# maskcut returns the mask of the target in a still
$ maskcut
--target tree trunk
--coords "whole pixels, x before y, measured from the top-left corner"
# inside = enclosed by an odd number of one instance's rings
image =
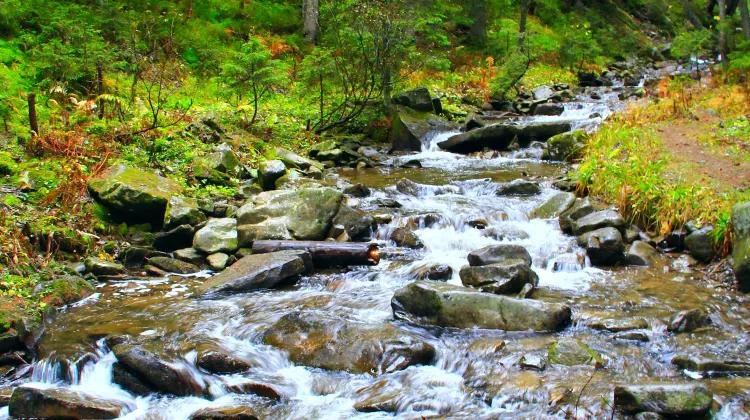
[[[303,0],[304,35],[307,44],[316,45],[318,40],[319,24],[319,0]]]
[[[488,9],[487,0],[472,0],[468,2],[469,15],[473,22],[469,31],[469,40],[471,44],[481,47],[485,46],[487,37]]]
[[[518,43],[519,47],[523,47],[525,43],[526,39],[526,31],[528,11],[529,11],[530,0],[520,0],[520,7],[521,5],[519,24],[519,32]]]
[[[382,78],[383,90],[383,102],[386,109],[389,110],[391,107],[391,99],[393,86],[392,81],[391,68],[386,66],[383,72]]]
[[[308,251],[312,258],[313,264],[317,267],[329,267],[359,265],[379,265],[380,257],[378,245],[369,243],[317,241],[260,240],[253,242],[252,249],[253,254],[258,254],[274,252],[286,250],[301,250]]]
[[[719,48],[721,56],[721,62],[725,69],[728,65],[728,39],[727,29],[728,25],[727,18],[727,13],[726,0],[717,0],[719,8],[719,14],[720,18],[719,25]]]
[[[740,13],[743,33],[746,39],[750,39],[750,11],[748,8],[748,0],[739,0],[738,6],[740,9]]]
[[[97,96],[101,96],[104,92],[103,83],[103,63],[100,61],[98,61],[96,71],[97,69],[97,81],[96,79],[97,87]],[[104,113],[104,103],[100,98],[97,102],[98,117],[100,120],[103,119]]]
[[[702,23],[696,14],[692,7],[689,0],[681,0],[684,12],[687,18],[696,29],[705,29]]]
[[[30,93],[27,98],[28,104],[28,108],[30,129],[32,133],[32,137],[38,135],[39,135],[39,129],[36,110],[36,93]]]

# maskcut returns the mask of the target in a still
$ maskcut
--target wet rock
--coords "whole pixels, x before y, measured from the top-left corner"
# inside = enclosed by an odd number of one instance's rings
[[[425,228],[429,228],[439,224],[443,224],[447,221],[445,217],[438,213],[426,213],[424,214],[420,214],[408,217],[404,226],[413,230]]]
[[[438,146],[442,149],[458,153],[469,153],[479,151],[485,148],[489,148],[495,150],[507,150],[511,143],[515,138],[518,131],[517,127],[510,125],[494,124],[472,130],[468,132],[457,135],[439,143]]]
[[[750,376],[750,362],[746,361],[724,360],[696,355],[678,355],[673,358],[671,363],[680,369],[683,369],[694,372],[698,372],[705,376],[713,377],[722,376]]]
[[[547,362],[545,358],[541,354],[535,353],[528,353],[523,355],[519,361],[519,367],[530,370],[543,371],[546,367]]]
[[[115,363],[112,368],[112,382],[120,386],[120,387],[134,395],[143,397],[151,394],[155,391],[150,384],[148,384],[126,368],[121,363]]]
[[[402,204],[397,201],[392,199],[385,198],[383,199],[378,199],[373,201],[373,204],[379,206],[379,207],[390,208],[401,208]]]
[[[129,224],[133,223],[150,222],[158,225],[163,222],[168,201],[172,196],[181,194],[182,189],[176,182],[160,176],[153,172],[134,168],[123,165],[115,165],[99,176],[89,181],[88,189],[91,196],[118,217]]]
[[[430,267],[427,273],[427,279],[432,280],[448,280],[452,277],[453,269],[449,265],[443,264],[438,264]]]
[[[529,196],[541,193],[541,189],[537,183],[520,179],[501,185],[496,192],[496,195],[501,196]]]
[[[203,386],[194,379],[188,371],[178,368],[173,364],[162,360],[152,353],[139,346],[127,344],[120,344],[113,347],[112,350],[116,357],[119,365],[152,389],[161,392],[177,396],[199,396],[203,394]]]
[[[311,167],[321,169],[323,165],[316,161],[299,155],[287,149],[276,147],[274,150],[274,157],[281,162],[288,168],[293,168],[305,171],[309,170]]]
[[[681,227],[670,232],[664,236],[663,240],[658,243],[657,246],[662,249],[666,251],[671,251],[680,252],[685,249],[685,239],[688,234],[687,228]]]
[[[404,393],[403,386],[395,381],[384,380],[380,380],[371,385],[361,388],[356,391],[358,397],[354,404],[354,409],[359,412],[370,413],[381,412],[390,413],[394,413],[398,412],[399,404]]]
[[[219,219],[210,219],[205,226],[197,231],[193,239],[193,248],[198,250],[207,254],[211,254],[219,252],[234,252],[238,247],[238,242],[237,221],[232,218],[221,218]]]
[[[343,192],[348,195],[355,197],[362,198],[367,197],[371,195],[371,190],[364,185],[360,183],[361,184],[356,184],[345,188]]]
[[[224,269],[228,264],[230,258],[228,254],[222,253],[217,253],[207,256],[206,260],[210,268],[214,271],[220,271]]]
[[[533,107],[533,115],[540,116],[557,116],[561,115],[564,111],[564,107],[562,104],[550,103],[542,103]]]
[[[739,203],[733,207],[731,219],[733,236],[732,237],[733,250],[732,255],[733,267],[739,291],[750,292],[750,201],[747,202]]]
[[[418,281],[396,291],[391,302],[395,317],[419,325],[429,325],[460,328],[483,328],[516,331],[530,330],[537,331],[559,331],[571,323],[571,309],[567,306],[526,299],[521,300],[493,294],[477,292],[472,289],[434,281]]]
[[[160,251],[156,251],[149,247],[139,246],[131,246],[126,248],[121,252],[120,257],[121,261],[127,265],[137,265],[141,264],[148,258],[155,256],[168,256],[168,254]]]
[[[200,268],[191,263],[167,257],[154,257],[149,258],[148,263],[169,273],[188,274],[199,272]]]
[[[375,223],[373,217],[363,211],[348,206],[342,205],[332,222],[334,226],[341,226],[350,239],[354,241],[365,240],[369,239],[373,226]]]
[[[243,359],[234,356],[226,352],[219,350],[206,350],[200,352],[197,359],[196,364],[198,367],[208,372],[216,374],[233,374],[247,371],[253,367],[251,363]]]
[[[201,409],[195,412],[190,416],[190,420],[258,420],[262,418],[253,408],[245,405],[240,406],[212,407]]]
[[[172,196],[168,201],[164,218],[164,229],[172,229],[182,225],[196,226],[206,221],[206,216],[199,208],[198,203],[193,199],[180,196]]]
[[[644,318],[628,318],[626,319],[614,319],[598,320],[590,322],[588,325],[591,329],[613,332],[619,332],[643,329],[649,329],[649,324]]]
[[[154,247],[161,251],[170,252],[179,249],[189,247],[192,243],[194,234],[194,230],[191,225],[185,224],[176,227],[166,232],[159,232],[154,237]]]
[[[544,151],[542,155],[542,159],[551,161],[570,162],[575,161],[580,155],[588,139],[588,134],[582,130],[577,130],[567,133],[562,133],[552,137],[548,140]]]
[[[274,189],[277,180],[286,174],[287,169],[283,162],[279,160],[268,160],[261,163],[258,170],[259,172],[259,179],[261,187],[266,191]]]
[[[710,320],[707,314],[703,310],[695,308],[696,309],[684,310],[680,311],[671,317],[668,327],[668,331],[675,333],[679,333],[692,332],[699,328],[705,327],[710,324]]]
[[[556,194],[531,212],[529,218],[539,218],[543,219],[556,218],[575,204],[576,198],[574,194],[567,192],[562,192]]]
[[[423,87],[404,92],[398,95],[393,98],[393,103],[399,105],[405,106],[414,110],[424,112],[433,112],[435,111],[432,99],[429,90],[426,88]]]
[[[459,274],[464,286],[473,287],[485,292],[500,294],[517,294],[524,288],[526,284],[531,284],[534,288],[538,282],[538,278],[535,272],[531,270],[527,262],[521,259],[508,259],[500,263],[480,266],[466,266],[461,269]]]
[[[59,388],[48,388],[44,389],[22,386],[14,390],[9,403],[9,415],[14,418],[57,418],[90,419],[112,419],[120,417],[136,408],[122,401],[99,398],[82,392]]]
[[[528,233],[519,228],[513,226],[507,225],[508,226],[496,227],[492,227],[485,229],[481,231],[482,236],[492,238],[498,241],[509,240],[515,240],[528,239],[529,237]]]
[[[523,246],[510,244],[502,244],[500,245],[492,245],[470,252],[467,257],[468,261],[471,266],[481,266],[499,263],[509,260],[522,260],[527,266],[531,266],[532,260],[528,252]]]
[[[701,416],[707,413],[714,397],[703,384],[655,384],[653,385],[620,385],[615,387],[614,394],[614,403],[616,408],[627,413],[651,412],[669,416]]]
[[[275,401],[279,401],[285,398],[285,392],[271,384],[254,381],[242,381],[244,382],[235,383],[231,385],[227,386],[228,391],[238,394],[249,394],[261,396]]]
[[[204,282],[199,288],[198,294],[208,295],[227,292],[235,293],[275,287],[295,278],[300,275],[311,270],[312,266],[310,253],[299,251],[281,251],[264,254],[255,254],[244,257],[224,271]]]
[[[263,339],[265,343],[286,351],[293,362],[303,365],[337,371],[345,371],[353,373],[373,373],[378,374],[397,371],[413,365],[428,364],[432,362],[435,356],[435,349],[419,337],[388,324],[379,325],[374,327],[335,317],[328,318],[322,315],[315,315],[303,312],[285,315],[265,332]]]
[[[595,212],[596,210],[594,205],[588,197],[581,199],[577,199],[573,206],[567,210],[562,212],[559,218],[558,217],[560,227],[563,232],[569,234],[573,234],[573,225],[575,221]]]
[[[120,275],[125,273],[125,269],[123,265],[115,262],[92,257],[88,257],[84,262],[87,274],[88,272],[96,276],[113,276]]]
[[[646,242],[642,241],[634,241],[631,245],[625,257],[625,261],[628,265],[639,266],[650,266],[654,265],[659,256],[658,251]]]
[[[712,226],[705,226],[688,234],[685,238],[684,243],[686,248],[691,255],[699,261],[706,263],[711,261],[716,255],[714,244],[714,230]]]
[[[612,210],[604,210],[588,214],[574,221],[572,225],[572,229],[575,235],[582,235],[588,232],[604,228],[614,228],[621,232],[623,232],[626,226],[626,223],[622,216],[616,211]]]
[[[204,256],[194,248],[185,248],[183,249],[177,250],[173,253],[176,259],[183,261],[188,262],[192,264],[199,265],[204,261]]]
[[[257,225],[262,223],[264,227],[273,226],[272,232],[276,235],[283,233],[282,226],[287,232],[289,237],[299,240],[324,240],[333,225],[333,219],[338,212],[343,200],[343,194],[335,189],[324,187],[322,188],[303,188],[295,190],[289,190],[265,192],[254,197],[253,201],[246,204],[238,210],[237,219],[240,230],[247,229],[244,225]],[[285,239],[277,238],[257,237],[256,239]],[[250,245],[243,240],[241,246]]]
[[[626,332],[621,332],[614,335],[613,338],[617,340],[623,340],[643,342],[649,342],[650,338],[647,333],[640,331],[624,331]]]
[[[640,239],[643,233],[637,226],[630,224],[625,230],[623,237],[626,243],[632,243]],[[650,246],[649,242],[644,241]]]
[[[420,238],[413,232],[409,229],[405,227],[395,228],[391,234],[390,239],[395,242],[398,246],[417,249],[425,247]]]
[[[460,193],[460,188],[453,185],[432,185],[420,184],[405,178],[401,178],[396,184],[396,189],[403,194],[410,195],[417,197],[425,195],[433,195],[456,194]]]
[[[548,349],[548,360],[550,364],[555,364],[567,366],[586,365],[592,365],[596,367],[602,367],[607,363],[602,355],[578,339],[570,338],[562,338],[549,345]]]
[[[606,227],[597,230],[591,231],[580,236],[577,239],[579,246],[584,247],[589,258],[594,266],[610,266],[615,265],[623,260],[625,247],[620,233],[617,229],[610,227]]]
[[[391,151],[420,151],[422,146],[421,141],[428,133],[437,130],[445,129],[449,126],[445,121],[431,113],[416,111],[407,107],[399,106],[395,106],[391,116],[391,128],[389,132],[389,140],[391,143]]]

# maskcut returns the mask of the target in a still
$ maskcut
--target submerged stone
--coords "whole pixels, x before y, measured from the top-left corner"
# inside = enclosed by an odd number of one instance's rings
[[[607,363],[602,355],[580,340],[571,338],[562,338],[549,345],[548,349],[548,363],[568,366],[585,365],[592,365],[596,367],[602,367]]]
[[[497,196],[529,196],[541,193],[541,189],[537,183],[521,179],[519,179],[500,186],[496,192]]]
[[[681,333],[692,332],[699,328],[704,327],[710,324],[710,320],[707,315],[703,310],[696,308],[693,309],[680,311],[671,317],[668,327],[668,332]]]

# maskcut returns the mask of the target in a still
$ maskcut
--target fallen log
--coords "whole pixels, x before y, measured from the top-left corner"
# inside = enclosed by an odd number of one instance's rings
[[[318,267],[340,267],[356,265],[378,265],[380,260],[379,248],[376,244],[368,243],[317,241],[264,240],[253,241],[252,250],[253,254],[260,254],[286,250],[304,250],[310,253],[314,265]]]

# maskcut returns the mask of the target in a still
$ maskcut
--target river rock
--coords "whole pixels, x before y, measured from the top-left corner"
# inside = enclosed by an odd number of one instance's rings
[[[623,241],[620,231],[612,227],[607,227],[588,232],[577,237],[578,246],[584,247],[589,258],[592,264],[596,266],[610,266],[615,265],[623,260],[625,247]]]
[[[533,115],[540,116],[558,116],[562,114],[565,110],[563,104],[549,103],[541,103],[533,107]]]
[[[517,126],[501,124],[492,124],[472,130],[468,132],[453,136],[446,140],[439,143],[438,146],[442,149],[457,153],[469,153],[479,151],[485,148],[496,150],[507,150],[511,143],[516,137],[518,131]]]
[[[363,184],[359,183],[359,184],[352,185],[348,187],[343,190],[344,193],[353,197],[362,198],[367,197],[371,195],[371,191],[368,187]]]
[[[405,106],[414,110],[424,112],[434,112],[434,108],[432,99],[429,91],[426,87],[422,87],[413,90],[407,91],[397,95],[393,98],[393,103],[399,105]]]
[[[710,262],[715,257],[716,253],[714,243],[714,230],[712,226],[708,225],[695,230],[687,235],[684,240],[684,244],[691,256],[704,263]]]
[[[332,188],[322,187],[320,188],[303,188],[295,190],[286,190],[261,193],[239,209],[237,215],[237,220],[241,231],[245,225],[253,225],[265,223],[266,227],[271,225],[275,227],[274,233],[278,233],[282,226],[286,229],[289,237],[299,240],[324,240],[333,225],[333,219],[339,211],[343,198],[343,194]],[[275,238],[257,237],[256,239],[283,239]],[[243,240],[240,245],[245,246],[250,245]]]
[[[285,398],[287,398],[290,393],[283,390],[271,384],[257,381],[245,381],[241,382],[235,383],[226,386],[227,390],[232,393],[239,394],[249,394],[261,396],[275,401],[279,401]]]
[[[619,332],[643,329],[649,329],[649,324],[644,318],[627,318],[625,319],[614,319],[598,320],[590,322],[588,326],[593,329],[611,332]]]
[[[572,227],[573,233],[576,235],[582,235],[589,232],[604,228],[614,228],[622,233],[626,227],[626,223],[622,216],[617,211],[611,210],[604,210],[591,213],[578,219],[573,222]]]
[[[544,151],[542,155],[542,160],[557,161],[566,161],[571,162],[576,160],[579,156],[588,139],[588,134],[582,130],[575,130],[575,131],[559,134],[552,137],[548,140]]]
[[[634,241],[631,245],[625,257],[625,261],[628,265],[639,266],[653,266],[659,256],[658,251],[646,242],[642,241]]]
[[[592,365],[596,367],[603,367],[606,361],[602,355],[583,342],[578,339],[572,338],[562,338],[548,345],[548,360],[550,364],[554,364],[567,366],[586,365]]]
[[[262,418],[253,408],[245,405],[240,406],[210,407],[201,409],[190,415],[190,420],[258,420]]]
[[[529,196],[541,193],[541,189],[537,183],[521,179],[518,179],[502,185],[496,190],[496,195],[501,196]]]
[[[373,217],[369,214],[361,210],[350,207],[342,204],[337,214],[332,221],[334,227],[338,226],[342,228],[351,240],[356,241],[369,239],[373,227],[375,223]]]
[[[237,221],[232,218],[221,218],[219,219],[210,219],[205,226],[196,232],[193,241],[193,247],[198,250],[207,254],[211,254],[219,252],[234,252],[238,247],[238,242]]]
[[[216,253],[208,256],[206,260],[210,268],[214,271],[220,271],[225,269],[230,260],[230,256],[224,253]]]
[[[357,390],[357,399],[354,404],[354,409],[359,412],[368,413],[396,413],[399,409],[399,403],[403,400],[404,392],[403,386],[397,381],[384,379],[364,387]]]
[[[250,247],[255,240],[289,240],[293,239],[289,231],[285,220],[278,218],[269,219],[257,224],[252,224],[242,225],[238,227],[238,242],[240,247]]]
[[[164,228],[168,230],[184,225],[196,226],[206,221],[206,216],[199,208],[197,201],[193,199],[175,195],[170,198],[167,205],[164,218]]]
[[[322,169],[323,165],[319,162],[299,155],[287,149],[276,147],[274,150],[274,157],[281,162],[288,168],[295,168],[304,171],[308,171],[311,167],[314,168]]]
[[[123,265],[115,262],[93,257],[89,257],[84,262],[86,272],[90,273],[96,276],[117,276],[125,273],[125,269]]]
[[[186,224],[175,227],[169,231],[157,233],[154,237],[154,241],[153,245],[157,250],[168,252],[188,247],[192,244],[194,233],[194,228],[190,225]]]
[[[452,278],[453,273],[453,269],[449,265],[445,264],[435,264],[427,268],[425,275],[426,279],[440,281],[446,281]]]
[[[232,149],[230,145],[225,143],[218,146],[215,151],[203,157],[196,158],[193,164],[193,174],[197,179],[206,181],[210,183],[221,185],[229,184],[233,178],[238,178],[242,176],[244,169],[239,159]]]
[[[531,330],[536,331],[559,331],[571,323],[571,310],[568,306],[527,299],[515,299],[500,295],[478,292],[472,289],[433,281],[418,281],[396,291],[391,302],[395,317],[419,325],[429,325],[460,328],[482,328],[515,331]]]
[[[177,396],[198,396],[203,395],[203,385],[197,382],[187,370],[181,369],[172,364],[160,359],[149,351],[139,346],[128,344],[119,344],[111,348],[117,359],[117,364],[126,370],[141,381],[147,386],[156,391]]]
[[[199,267],[191,263],[172,258],[158,256],[156,257],[152,257],[148,259],[148,263],[169,273],[186,274],[196,273],[201,270]]]
[[[624,340],[642,342],[650,342],[650,337],[646,332],[640,331],[625,331],[617,333],[613,336],[613,339],[618,340]]]
[[[746,292],[750,292],[750,201],[742,203],[733,206],[731,219],[732,223],[732,231],[733,251],[732,253],[733,267],[739,290]]]
[[[750,362],[746,361],[724,360],[717,359],[709,356],[695,355],[678,355],[673,358],[671,363],[680,369],[683,369],[694,372],[698,372],[705,376],[713,377],[720,376],[750,376]]]
[[[595,206],[590,199],[588,197],[581,199],[577,199],[571,208],[562,212],[558,219],[561,230],[565,233],[572,234],[573,232],[573,225],[575,221],[596,211]]]
[[[668,331],[675,333],[679,333],[692,332],[699,328],[705,327],[710,324],[710,320],[707,314],[703,310],[696,308],[693,309],[680,311],[671,317],[668,326]]]
[[[264,254],[255,254],[244,257],[222,272],[204,282],[199,288],[198,294],[209,295],[220,293],[237,293],[260,289],[273,288],[304,273],[311,271],[312,265],[309,253],[302,251],[280,251]]]
[[[459,274],[464,286],[476,288],[484,292],[500,294],[517,294],[528,284],[535,288],[538,282],[538,278],[535,272],[531,270],[527,262],[521,259],[508,259],[503,262],[480,266],[466,266],[461,269]]]
[[[417,197],[428,195],[433,195],[456,194],[460,193],[461,191],[460,187],[453,185],[434,185],[420,184],[405,178],[401,178],[396,184],[396,189],[403,194],[410,195]]]
[[[285,315],[265,332],[263,339],[265,343],[287,351],[291,360],[297,364],[337,371],[380,374],[404,369],[408,366],[431,363],[435,356],[435,349],[429,344],[415,335],[388,324],[373,326],[333,317],[302,312]]]
[[[183,249],[177,250],[173,253],[176,259],[194,264],[199,266],[204,260],[204,256],[194,248],[185,248]]]
[[[448,124],[443,120],[431,113],[427,112],[421,112],[402,106],[395,106],[391,114],[391,127],[389,133],[389,140],[391,143],[391,151],[420,151],[422,146],[422,139],[426,137],[430,132],[448,128]]]
[[[467,257],[470,266],[482,266],[504,262],[510,260],[521,260],[529,267],[532,262],[531,256],[523,246],[510,244],[502,244],[500,245],[492,245],[470,252]]]
[[[88,190],[92,197],[104,206],[117,217],[130,224],[148,222],[158,225],[163,222],[168,201],[172,196],[181,194],[182,188],[176,182],[160,176],[154,172],[130,167],[121,164],[113,166],[99,176],[89,181]]]
[[[418,236],[413,232],[409,229],[405,227],[401,227],[394,229],[389,238],[396,243],[396,245],[403,247],[419,249],[424,247],[424,244]]]
[[[260,184],[265,191],[272,190],[275,188],[275,184],[277,180],[286,174],[287,169],[283,162],[279,160],[268,160],[261,163],[258,170]]]
[[[93,419],[111,419],[118,418],[131,411],[136,407],[121,401],[101,398],[82,392],[59,388],[36,388],[29,386],[21,386],[14,390],[10,400],[8,414],[13,418],[38,418]]]
[[[614,388],[614,406],[626,413],[653,412],[661,415],[674,416],[702,416],[707,413],[713,400],[713,396],[704,385],[696,383],[688,384],[663,384],[641,385],[619,385]]]
[[[222,350],[205,350],[200,352],[197,358],[196,365],[200,368],[208,372],[216,374],[233,374],[247,371],[253,367],[251,363],[241,358],[232,355]]]
[[[554,195],[545,202],[533,210],[530,214],[529,218],[539,218],[543,219],[556,218],[575,204],[576,200],[575,195],[569,192],[561,192]]]

